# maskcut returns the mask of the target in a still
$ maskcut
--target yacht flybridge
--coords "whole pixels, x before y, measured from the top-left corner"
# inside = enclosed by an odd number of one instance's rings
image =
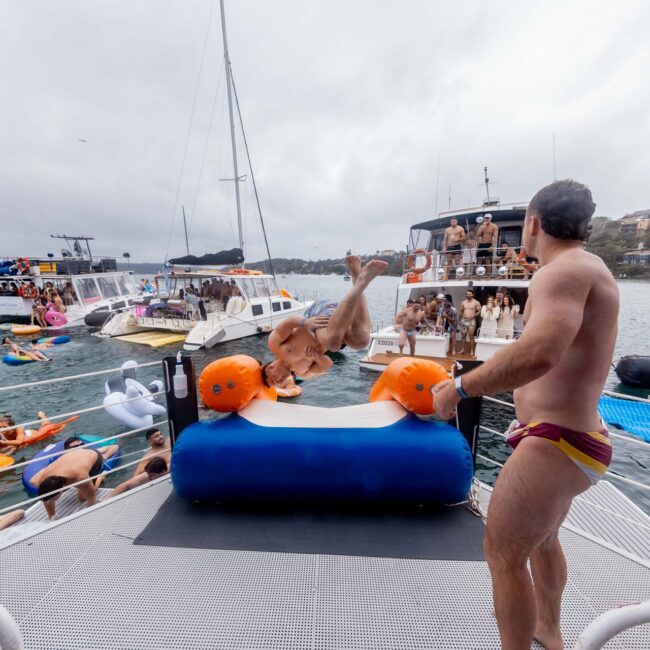
[[[0,260],[0,319],[23,320],[31,318],[34,301],[45,289],[51,287],[57,291],[66,306],[65,313],[56,315],[56,320],[50,323],[49,329],[58,329],[83,325],[85,316],[99,310],[107,316],[112,312],[126,308],[137,295],[136,287],[130,271],[118,271],[116,259],[106,257],[100,258],[92,255],[89,243],[93,237],[62,235],[50,235],[54,239],[63,239],[67,245],[58,256],[52,255],[21,257],[7,257]]]
[[[441,212],[436,218],[413,225],[410,230],[409,251],[396,296],[395,317],[406,305],[408,300],[419,301],[429,305],[427,318],[420,325],[415,336],[415,356],[432,359],[449,369],[455,361],[485,361],[514,340],[522,330],[523,313],[528,294],[529,279],[536,269],[535,260],[526,257],[522,245],[522,230],[528,203],[501,203],[498,199],[488,198],[482,205],[474,208]],[[479,313],[476,318],[473,350],[467,342],[463,350],[461,339],[462,333],[461,303],[465,300],[468,288],[472,290],[475,298],[482,306],[487,304],[488,297],[506,293],[517,309],[513,316],[512,334],[503,336],[497,334],[486,322],[492,314],[483,319]],[[382,325],[372,332],[368,355],[360,361],[362,368],[380,372],[401,353],[398,346],[401,325],[394,322]],[[453,219],[464,232],[467,239],[455,250],[448,250],[445,234]],[[489,221],[497,227],[493,244],[482,251],[478,240],[481,226]],[[439,295],[438,309],[454,307],[456,323],[453,330],[447,321],[436,316],[433,304]],[[402,353],[409,354],[408,342]]]

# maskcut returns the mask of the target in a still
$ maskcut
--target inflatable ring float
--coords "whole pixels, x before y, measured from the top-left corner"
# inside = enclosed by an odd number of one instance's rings
[[[60,335],[62,336],[39,338],[37,341],[38,344],[42,344],[47,343],[54,345],[58,345],[67,343],[71,340],[69,336],[65,335]]]
[[[63,314],[53,309],[50,309],[45,313],[44,318],[49,325],[53,327],[60,327],[68,323],[67,317]]]
[[[0,469],[3,468],[7,468],[13,465],[15,461],[15,459],[11,456],[3,454],[0,454]]]
[[[37,430],[26,430],[26,439],[22,447],[34,444],[52,436],[56,435],[64,430],[67,425],[79,419],[79,416],[74,416],[56,423],[47,423],[43,425]]]
[[[291,398],[299,396],[302,392],[301,386],[292,386],[294,387],[282,388],[276,387],[275,389],[278,397],[285,398]]]
[[[3,363],[10,365],[16,366],[31,363],[37,360],[27,356],[10,354],[2,358]]]
[[[40,333],[42,328],[40,326],[32,325],[19,325],[11,328],[11,333],[17,336],[37,334]]]
[[[431,253],[422,248],[418,248],[408,255],[406,261],[406,268],[410,271],[415,274],[421,274],[428,270],[431,266],[432,261],[432,257]],[[421,255],[425,255],[426,263],[424,267],[414,267],[415,263],[416,257]]]

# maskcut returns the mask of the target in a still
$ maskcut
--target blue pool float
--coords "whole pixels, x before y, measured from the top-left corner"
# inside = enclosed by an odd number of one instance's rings
[[[71,340],[69,336],[65,335],[53,337],[46,337],[37,339],[38,344],[46,343],[50,343],[54,345],[58,345],[67,343]]]
[[[2,361],[6,364],[16,366],[34,362],[36,360],[26,356],[10,354],[3,357]]]
[[[30,497],[38,496],[38,491],[29,481],[40,471],[56,460],[59,456],[55,456],[51,458],[42,458],[44,457],[64,450],[64,441],[60,441],[49,445],[35,455],[32,463],[26,466],[23,471],[22,478],[23,487]],[[102,468],[103,472],[115,468],[119,465],[121,458],[121,450],[118,449],[117,453],[105,462]],[[96,447],[94,443],[86,445],[89,447]],[[87,436],[79,436],[83,439]]]

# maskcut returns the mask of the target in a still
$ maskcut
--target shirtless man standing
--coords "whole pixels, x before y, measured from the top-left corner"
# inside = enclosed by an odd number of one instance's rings
[[[461,304],[460,327],[462,348],[461,350],[462,354],[468,354],[474,357],[475,345],[475,335],[477,327],[477,317],[480,313],[481,309],[481,305],[479,301],[475,299],[473,290],[469,288],[466,292],[466,298]],[[469,344],[469,354],[465,348],[465,343],[466,339]]]
[[[104,462],[104,458],[100,450],[85,448],[75,449],[66,452],[42,470],[35,474],[30,483],[38,489],[38,493],[42,496],[54,491],[83,480],[96,477],[101,473]],[[85,500],[87,505],[93,505],[97,502],[96,497],[96,489],[92,480],[87,480],[76,487],[80,499]],[[56,501],[61,493],[43,497],[43,503],[49,518],[53,519],[55,515]]]
[[[480,226],[477,233],[479,242],[476,257],[477,265],[490,265],[494,249],[497,243],[498,231],[498,227],[492,222],[492,214],[485,214],[483,223]]]
[[[447,278],[449,274],[449,268],[452,258],[456,267],[460,266],[462,253],[462,249],[461,245],[466,239],[466,235],[464,229],[458,225],[458,221],[454,217],[450,221],[450,226],[445,230],[443,242],[443,248],[442,252],[446,254],[445,275]]]
[[[525,250],[539,259],[540,267],[531,281],[524,317],[526,326],[522,336],[478,368],[451,382],[440,383],[433,389],[436,410],[443,418],[451,415],[459,401],[467,396],[492,395],[513,389],[518,422],[512,424],[507,441],[514,449],[497,480],[490,502],[484,544],[485,554],[492,576],[495,613],[504,650],[530,648],[534,637],[548,650],[563,648],[560,624],[561,597],[567,580],[567,568],[557,532],[568,512],[573,498],[593,485],[604,475],[611,460],[611,445],[606,427],[598,415],[597,406],[611,363],[616,338],[619,301],[618,287],[602,260],[584,250],[587,228],[595,208],[589,188],[571,180],[555,181],[535,194],[528,207],[523,232]],[[532,581],[526,565],[530,559]]]
[[[371,260],[362,267],[359,256],[346,256],[346,264],[353,280],[353,287],[340,303],[329,300],[319,300],[306,311],[303,318],[296,317],[288,318],[275,328],[269,337],[268,344],[276,359],[262,368],[263,381],[269,386],[281,385],[293,373],[304,379],[312,378],[323,373],[334,364],[325,353],[329,351],[335,352],[346,346],[356,350],[368,347],[370,332],[370,319],[364,291],[372,280],[385,271],[387,263],[380,260]]]
[[[395,329],[399,329],[398,347],[401,356],[405,345],[408,340],[410,356],[415,356],[416,336],[416,327],[422,320],[424,314],[419,303],[413,303],[402,310],[396,315],[395,322]]]

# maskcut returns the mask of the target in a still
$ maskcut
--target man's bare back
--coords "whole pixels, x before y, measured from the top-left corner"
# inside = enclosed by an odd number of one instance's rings
[[[568,331],[562,325],[563,321],[581,318],[581,325],[567,352],[558,364],[543,376],[514,391],[517,418],[523,422],[541,421],[554,423],[576,431],[596,431],[602,428],[598,415],[597,406],[610,366],[617,334],[617,320],[619,304],[618,288],[610,272],[601,259],[583,250],[572,249],[560,255],[536,274],[530,284],[529,295],[524,314],[524,323],[530,321],[534,309],[548,310],[551,317],[556,321],[555,328],[557,332]]]

